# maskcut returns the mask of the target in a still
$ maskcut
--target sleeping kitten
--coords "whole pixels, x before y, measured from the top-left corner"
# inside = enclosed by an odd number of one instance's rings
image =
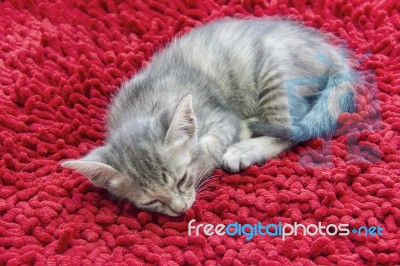
[[[343,61],[339,49],[327,43],[320,33],[290,21],[267,19],[240,20],[236,19],[224,19],[201,27],[182,37],[175,40],[161,52],[155,55],[151,64],[122,86],[109,109],[108,133],[105,145],[94,150],[83,158],[63,162],[62,166],[74,169],[86,175],[97,186],[107,189],[113,194],[128,199],[140,208],[173,216],[180,215],[193,205],[199,183],[217,167],[222,167],[232,172],[237,172],[251,165],[276,156],[298,142],[328,134],[334,130],[337,118],[341,112],[352,111],[353,80],[350,67]]]

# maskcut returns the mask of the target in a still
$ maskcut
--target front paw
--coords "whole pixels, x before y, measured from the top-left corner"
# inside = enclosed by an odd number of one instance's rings
[[[233,173],[238,172],[249,167],[252,163],[251,157],[250,155],[243,152],[243,150],[234,146],[229,148],[228,148],[227,152],[224,154],[222,158],[223,160],[222,164],[223,168]]]

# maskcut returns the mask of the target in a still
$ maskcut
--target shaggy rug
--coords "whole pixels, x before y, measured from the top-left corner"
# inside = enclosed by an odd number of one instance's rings
[[[254,264],[266,265],[295,264],[351,265],[400,264],[400,72],[400,1],[299,0],[231,0],[201,1],[197,0],[159,1],[86,0],[64,1],[13,0],[0,3],[0,265],[36,264],[41,265],[126,265],[149,264],[172,265],[231,265]],[[122,83],[147,64],[156,50],[161,48],[175,36],[188,32],[193,28],[221,17],[259,17],[283,15],[339,37],[352,52],[364,79],[358,88],[357,113],[340,116],[338,133],[329,140],[316,139],[301,144],[261,166],[252,166],[239,174],[229,174],[219,169],[193,207],[184,216],[173,218],[138,210],[126,201],[112,199],[106,191],[96,188],[83,176],[60,166],[58,161],[82,156],[95,147],[101,145],[105,135],[104,116],[112,95]],[[332,225],[347,224],[350,231],[347,235],[312,233],[285,236],[255,236],[249,241],[245,235],[188,235],[188,223],[194,218],[197,224],[275,224]]]

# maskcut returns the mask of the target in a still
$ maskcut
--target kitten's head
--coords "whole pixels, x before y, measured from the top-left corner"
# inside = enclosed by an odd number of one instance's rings
[[[106,145],[96,149],[83,158],[63,162],[62,166],[74,169],[86,175],[95,185],[106,189],[113,194],[128,199],[138,207],[146,210],[163,213],[172,216],[176,216],[181,214],[191,207],[195,199],[195,185],[202,167],[201,152],[196,133],[196,119],[193,111],[191,95],[186,95],[175,108],[165,108],[162,112],[155,116],[139,118],[110,134]]]

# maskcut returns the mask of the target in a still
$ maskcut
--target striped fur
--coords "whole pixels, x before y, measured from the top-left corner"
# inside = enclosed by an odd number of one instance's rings
[[[107,143],[82,159],[67,161],[63,165],[77,170],[87,175],[94,184],[106,188],[112,193],[128,199],[141,208],[174,216],[183,212],[193,204],[197,186],[215,167],[222,167],[234,172],[278,155],[296,142],[330,133],[334,128],[336,119],[341,112],[351,110],[352,77],[346,80],[343,72],[351,72],[349,66],[343,62],[338,49],[328,43],[320,33],[289,21],[274,19],[243,20],[226,19],[200,27],[187,35],[175,40],[161,52],[155,55],[150,65],[124,84],[114,99],[109,111]]]

